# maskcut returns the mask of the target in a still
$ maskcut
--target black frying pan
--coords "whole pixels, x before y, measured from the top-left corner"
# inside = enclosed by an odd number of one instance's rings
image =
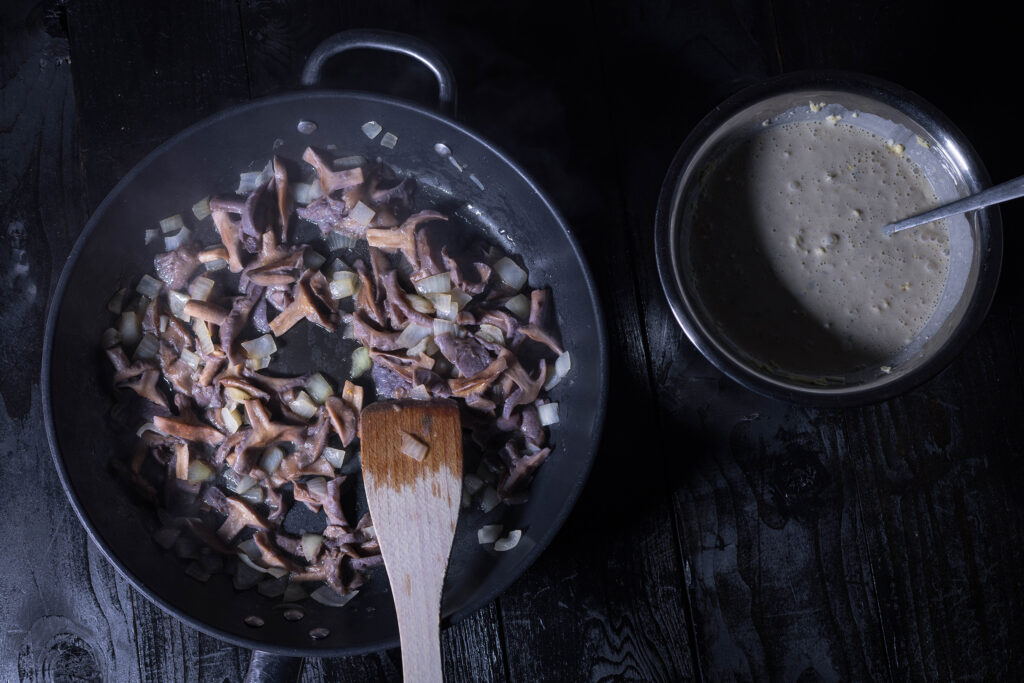
[[[595,288],[583,257],[565,223],[539,188],[500,151],[447,117],[392,99],[349,92],[314,90],[271,97],[228,110],[188,128],[150,154],[121,181],[96,210],[73,249],[49,309],[44,347],[42,380],[46,429],[59,477],[84,527],[105,556],[142,594],[178,618],[207,633],[240,646],[282,655],[339,657],[398,645],[397,625],[385,577],[378,571],[356,599],[340,610],[305,600],[305,617],[296,623],[283,619],[280,600],[233,589],[226,576],[216,575],[205,585],[185,575],[185,563],[152,542],[153,515],[137,505],[108,469],[110,456],[131,442],[111,425],[110,367],[99,351],[99,338],[111,321],[105,307],[110,295],[152,269],[153,249],[143,247],[143,231],[165,216],[185,212],[201,196],[234,189],[240,172],[265,161],[273,152],[296,161],[306,146],[337,146],[338,154],[378,155],[398,170],[415,175],[423,192],[466,225],[524,259],[532,286],[551,286],[565,347],[571,351],[573,368],[568,378],[551,392],[560,405],[561,422],[551,429],[555,452],[538,473],[527,504],[499,509],[486,516],[477,509],[463,511],[454,545],[442,608],[444,620],[457,620],[491,601],[526,569],[554,536],[578,496],[595,453],[604,412],[607,382],[605,335]],[[304,85],[316,85],[323,59],[342,50],[371,47],[405,53],[426,63],[439,80],[442,109],[454,103],[454,85],[446,65],[434,51],[417,41],[391,34],[361,31],[338,34],[316,49],[303,76]],[[341,338],[307,324],[283,337],[282,368],[294,371],[318,369],[342,379],[348,375],[348,350]],[[525,529],[522,542],[509,553],[493,553],[478,546],[475,532],[482,524],[499,519],[511,528]],[[373,119],[400,138],[393,150],[367,138],[360,126]],[[465,168],[462,172],[434,149],[437,142],[445,145]],[[299,120],[316,122],[312,135],[296,131]],[[309,634],[316,627],[328,628],[329,636],[315,641]],[[265,623],[256,629],[244,623],[252,615]]]

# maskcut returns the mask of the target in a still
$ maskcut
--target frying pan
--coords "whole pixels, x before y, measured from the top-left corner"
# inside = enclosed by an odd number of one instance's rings
[[[421,192],[460,224],[524,259],[533,287],[551,287],[564,346],[572,352],[572,371],[550,394],[560,405],[560,422],[550,429],[555,451],[539,471],[526,504],[500,507],[486,515],[476,508],[462,510],[442,604],[443,623],[455,622],[492,600],[524,572],[554,536],[579,495],[595,454],[605,406],[607,382],[605,333],[595,287],[580,249],[548,197],[505,154],[447,116],[390,98],[333,90],[305,90],[255,101],[217,114],[188,128],[155,150],[127,174],[98,207],[70,254],[49,309],[44,343],[42,381],[46,432],[60,480],[82,524],[102,553],[138,591],[172,615],[208,634],[237,645],[282,656],[346,656],[398,645],[396,617],[382,570],[378,569],[356,599],[340,609],[305,600],[301,621],[286,621],[280,603],[253,590],[237,591],[223,574],[201,583],[184,574],[185,562],[153,543],[154,513],[138,505],[109,469],[111,455],[128,449],[134,436],[116,427],[109,414],[114,403],[110,367],[99,350],[99,338],[112,321],[105,305],[112,293],[151,271],[155,249],[144,247],[143,231],[165,216],[185,212],[198,198],[235,188],[239,171],[259,170],[272,153],[297,161],[307,146],[383,160],[400,172],[415,175]],[[323,60],[346,49],[369,48],[404,53],[425,63],[438,80],[441,110],[453,109],[455,82],[441,56],[422,41],[386,32],[352,31],[335,35],[316,48],[304,71],[303,85],[317,85]],[[320,370],[336,378],[347,378],[351,342],[304,324],[284,336],[275,366],[285,373]],[[477,544],[476,531],[482,524],[497,522],[525,531],[517,548],[497,554]],[[393,149],[381,145],[382,133],[371,140],[360,128],[371,119],[399,138]],[[245,623],[253,615],[264,623],[258,628]],[[328,636],[313,639],[314,629],[327,629]],[[438,150],[457,158],[460,169]]]

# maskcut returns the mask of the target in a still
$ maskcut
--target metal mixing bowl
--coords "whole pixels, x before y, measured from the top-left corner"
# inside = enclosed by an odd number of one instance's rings
[[[838,374],[807,375],[778,368],[758,357],[758,349],[741,347],[724,333],[701,299],[695,280],[694,254],[690,244],[690,216],[708,172],[731,144],[765,125],[798,120],[813,113],[808,103],[826,103],[833,111],[856,112],[859,127],[882,127],[875,133],[906,146],[907,153],[922,169],[942,203],[979,191],[990,184],[986,170],[963,134],[938,109],[901,87],[864,75],[837,72],[805,72],[786,75],[743,89],[707,115],[690,134],[676,154],[662,187],[656,217],[656,245],[659,274],[672,312],[693,344],[721,371],[753,391],[794,402],[815,405],[855,405],[886,399],[918,385],[946,366],[981,323],[993,298],[1002,259],[1002,229],[999,209],[991,208],[948,220],[950,256],[949,274],[935,313],[908,345],[882,363],[852,365]]]

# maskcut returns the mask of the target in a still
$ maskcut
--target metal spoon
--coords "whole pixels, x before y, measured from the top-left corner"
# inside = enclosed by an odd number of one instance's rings
[[[1024,175],[967,197],[914,216],[883,226],[882,230],[885,235],[891,236],[897,232],[950,216],[979,209],[1020,197],[1024,196]]]

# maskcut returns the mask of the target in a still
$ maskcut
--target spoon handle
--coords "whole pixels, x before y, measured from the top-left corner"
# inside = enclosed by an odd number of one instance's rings
[[[892,235],[897,232],[957,214],[975,210],[1024,196],[1024,175],[962,199],[900,221],[889,224],[883,227],[883,234]]]

